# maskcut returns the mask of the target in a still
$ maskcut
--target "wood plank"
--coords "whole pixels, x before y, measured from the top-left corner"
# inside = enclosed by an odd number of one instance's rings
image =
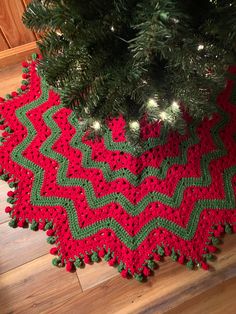
[[[235,309],[235,304],[236,282],[236,277],[226,281],[196,297],[182,304],[176,308],[170,311],[166,312],[166,314],[190,314],[188,313],[195,314],[200,314],[204,313],[215,314],[220,314],[224,313],[229,314],[235,314],[236,310]]]
[[[48,310],[51,314],[51,307],[62,309],[57,312],[59,313],[63,313],[63,307],[69,297],[78,298],[80,297],[81,290],[76,273],[67,273],[64,268],[59,268],[52,266],[51,262],[52,256],[48,254],[46,255],[8,272],[0,276],[0,309],[1,314],[18,313],[43,313]],[[79,311],[75,313],[83,313]]]
[[[15,90],[21,86],[22,74],[22,67],[21,63],[18,63],[18,64],[0,69],[0,97],[4,97],[7,93],[10,93]]]
[[[1,30],[1,27],[0,30],[0,51],[6,50],[6,49],[10,48]]]
[[[48,253],[51,247],[46,241],[47,238],[46,233],[40,230],[38,231],[33,231],[28,228],[16,228],[14,229],[8,226],[8,223],[4,223],[0,225],[1,248],[0,253],[0,274],[1,274],[32,260],[37,258],[43,255]]]
[[[10,214],[5,213],[5,208],[10,205],[7,202],[7,192],[11,190],[6,182],[0,180],[0,224],[6,222],[10,220],[9,215]],[[0,135],[1,137],[1,133],[0,131]]]
[[[28,29],[24,25],[22,21],[22,15],[24,11],[24,7],[21,1],[17,0],[1,0],[0,23],[3,32],[11,48],[12,48],[34,41],[36,39],[33,33]]]
[[[19,62],[27,58],[30,58],[32,53],[35,52],[39,52],[39,50],[37,46],[35,41],[30,43],[29,43],[13,48],[5,50],[0,52],[0,69],[2,69],[7,66],[12,65],[14,65]]]
[[[86,265],[85,268],[81,269],[77,269],[77,274],[83,291],[98,285],[107,280],[119,275],[119,274],[115,268],[108,265],[108,263],[104,261],[102,261],[98,263],[94,263],[93,265]]]
[[[141,314],[163,313],[200,294],[216,286],[222,282],[236,277],[236,233],[225,240],[224,251],[218,256],[218,260],[213,263],[215,270],[209,271],[200,270],[196,271],[190,271],[183,266],[169,260],[169,261],[162,264],[159,271],[145,283],[140,283],[135,280],[125,280],[119,276],[102,283],[100,285],[83,292],[80,298],[68,297],[67,301],[64,305],[63,310],[66,313],[70,313],[79,308],[82,313],[125,314]],[[51,314],[57,309],[52,306]]]

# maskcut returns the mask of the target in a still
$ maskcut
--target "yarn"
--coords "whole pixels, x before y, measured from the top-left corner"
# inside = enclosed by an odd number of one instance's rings
[[[182,135],[169,131],[160,123],[149,124],[144,118],[141,122],[142,151],[136,149],[126,141],[124,120],[122,116],[108,120],[104,136],[93,140],[82,130],[80,121],[72,111],[61,104],[59,93],[51,89],[37,72],[37,62],[35,55],[31,63],[23,62],[23,81],[20,90],[0,99],[0,115],[1,126],[4,133],[0,150],[0,177],[8,182],[14,192],[8,193],[8,200],[11,205],[4,210],[11,215],[10,227],[25,227],[29,224],[32,230],[47,230],[48,242],[54,246],[50,251],[53,255],[57,254],[52,263],[58,266],[66,266],[66,271],[72,271],[76,267],[96,262],[103,258],[112,266],[117,266],[122,277],[127,278],[132,276],[141,281],[152,273],[157,261],[166,255],[191,269],[197,266],[207,270],[209,266],[206,261],[217,251],[218,240],[225,232],[230,234],[236,230],[236,209],[235,202],[236,180],[236,106],[229,101],[234,81],[228,81],[224,91],[217,97],[218,108],[212,118],[193,122],[189,116],[185,115],[189,126],[186,134]],[[236,73],[236,68],[230,68],[231,73]]]

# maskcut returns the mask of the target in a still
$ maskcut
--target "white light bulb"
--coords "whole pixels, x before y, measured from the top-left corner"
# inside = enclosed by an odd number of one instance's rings
[[[92,125],[92,128],[96,131],[100,130],[101,126],[99,122],[98,121],[94,121]]]
[[[177,101],[173,101],[171,105],[171,108],[176,111],[180,110],[179,109],[179,105]]]
[[[131,130],[136,131],[138,131],[140,129],[140,125],[138,121],[131,121],[130,123],[129,121],[129,126]]]
[[[166,112],[162,111],[162,113],[161,111],[159,115],[161,119],[162,120],[164,121],[167,120],[168,116]]]
[[[115,30],[114,26],[110,26],[112,27],[110,28],[113,33]]]
[[[154,108],[158,107],[158,105],[155,99],[151,98],[147,101],[147,108]]]
[[[204,45],[203,44],[199,44],[197,50],[199,51],[204,49]]]

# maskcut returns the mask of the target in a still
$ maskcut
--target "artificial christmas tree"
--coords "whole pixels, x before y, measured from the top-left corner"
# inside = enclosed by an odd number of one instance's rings
[[[43,57],[39,67],[49,84],[57,88],[65,105],[73,109],[83,121],[83,126],[100,133],[106,125],[105,120],[121,115],[126,119],[127,134],[131,140],[139,137],[140,129],[139,124],[142,117],[147,116],[151,122],[159,120],[183,133],[185,129],[184,121],[179,106],[181,101],[183,108],[195,118],[210,116],[215,110],[216,98],[224,83],[224,74],[227,66],[234,62],[236,33],[235,27],[236,15],[236,5],[234,1],[209,0],[193,1],[161,0],[157,1],[149,0],[116,1],[100,0],[89,1],[63,0],[36,0],[29,5],[23,19],[26,25],[36,31],[45,32],[39,44]]]
[[[227,72],[225,67],[232,63],[235,47],[231,40],[235,39],[235,29],[230,26],[235,17],[235,3],[219,1],[199,1],[196,5],[189,1],[102,1],[44,0],[31,3],[23,19],[33,28],[44,32],[44,38],[39,43],[43,56],[34,55],[31,63],[23,62],[23,85],[19,90],[0,100],[1,126],[4,131],[0,151],[1,177],[16,189],[9,193],[7,212],[11,215],[10,225],[22,227],[30,225],[32,230],[42,229],[47,230],[48,242],[56,246],[49,251],[58,256],[53,259],[53,264],[59,266],[65,265],[68,271],[87,263],[98,262],[102,257],[112,266],[116,266],[123,277],[133,276],[140,281],[151,274],[156,266],[156,262],[168,256],[191,269],[198,267],[208,269],[208,261],[217,250],[218,239],[225,233],[236,232],[236,147],[235,143],[236,107],[230,99],[234,85],[232,79],[235,75],[236,69],[232,65]],[[229,79],[224,90],[218,96],[216,92],[223,84],[225,70]]]

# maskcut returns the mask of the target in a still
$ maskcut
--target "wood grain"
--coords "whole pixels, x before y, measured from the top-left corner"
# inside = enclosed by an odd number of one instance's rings
[[[4,68],[0,68],[0,97],[4,97],[7,93],[10,93],[20,87],[22,78],[21,76],[22,74],[22,67],[21,63],[18,63],[18,64],[11,66],[6,67]]]
[[[191,299],[174,309],[167,312],[166,314],[190,314],[188,313],[195,314],[203,314],[207,313],[212,314],[223,314],[221,313],[230,314],[235,314],[236,310],[235,309],[236,282],[236,278],[232,278],[219,284],[217,287],[212,288],[196,297]]]
[[[27,58],[30,58],[32,53],[35,52],[39,52],[39,49],[38,49],[35,41],[17,47],[5,50],[0,52],[0,70],[10,65],[14,65],[23,60]]]
[[[0,225],[0,234],[2,246],[0,252],[0,274],[12,269],[43,255],[49,252],[51,247],[46,241],[47,238],[46,233],[40,230],[36,232],[26,228],[9,228],[8,223],[4,223]]]
[[[87,266],[83,269],[71,274],[62,269],[50,266],[52,257],[44,254],[48,251],[45,233],[35,233],[30,230],[19,228],[15,230],[8,227],[6,223],[0,226],[0,239],[0,252],[4,253],[0,258],[0,265],[4,267],[6,272],[0,276],[0,313],[46,313],[51,314],[55,313],[86,314],[154,314],[159,313],[182,314],[231,314],[235,313],[236,301],[235,295],[236,287],[236,234],[225,237],[224,243],[221,247],[222,251],[218,256],[217,261],[212,262],[213,268],[209,272],[201,270],[195,271],[190,271],[185,267],[168,260],[160,265],[160,269],[145,283],[140,283],[135,280],[126,280],[115,274],[116,270],[104,263]],[[0,73],[0,94],[5,95],[18,87],[21,80],[21,65],[17,65],[3,69]],[[0,212],[4,211],[4,205],[0,201]],[[8,187],[3,185],[2,190],[3,194],[7,191]]]
[[[197,271],[190,271],[184,266],[169,260],[161,265],[160,270],[151,278],[145,283],[139,283],[135,280],[125,280],[120,277],[115,277],[105,282],[100,284],[96,287],[83,292],[79,299],[74,298],[70,298],[64,306],[63,310],[67,313],[71,313],[75,308],[80,308],[82,313],[125,314],[144,314],[163,313],[200,294],[222,283],[222,282],[236,277],[236,234],[229,236],[225,242],[224,251],[218,256],[218,261],[214,262],[214,270],[210,271],[199,270]],[[54,311],[54,307],[50,310]]]
[[[6,182],[0,180],[0,224],[6,222],[10,220],[9,215],[10,214],[6,214],[4,210],[8,205],[9,207],[9,203],[7,203],[7,192],[11,190]],[[0,132],[0,137],[1,135],[1,130]]]
[[[36,39],[33,33],[25,27],[22,21],[22,15],[25,9],[21,1],[17,0],[1,0],[0,22],[1,28],[11,48],[15,47],[34,41]]]
[[[117,271],[114,267],[110,267],[107,262],[103,261],[102,261],[98,263],[94,263],[93,265],[86,265],[85,268],[81,269],[77,269],[77,273],[81,286],[82,290],[84,291],[100,284],[107,280],[119,275]]]
[[[48,254],[21,266],[16,270],[10,271],[0,276],[0,314],[15,313],[44,313],[47,309],[50,313],[52,307],[62,309],[57,313],[64,313],[62,310],[64,305],[69,297],[79,298],[81,291],[76,273],[69,273],[62,269],[52,266],[51,262],[52,256]],[[76,313],[84,313],[79,311]]]
[[[9,48],[10,47],[7,42],[1,30],[1,27],[0,29],[0,51],[2,51]]]

